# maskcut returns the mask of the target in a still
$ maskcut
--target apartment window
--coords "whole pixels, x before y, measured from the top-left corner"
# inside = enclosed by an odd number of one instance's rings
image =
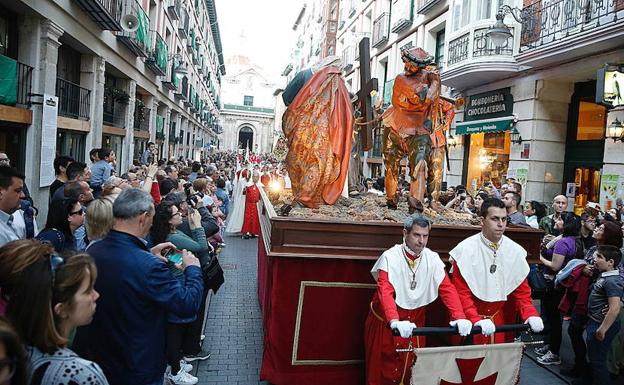
[[[471,0],[455,0],[453,8],[453,30],[455,31],[465,26],[470,22],[471,18]]]
[[[476,20],[481,20],[488,19],[491,17],[492,5],[492,0],[477,0],[477,5],[476,10],[477,14],[476,16]]]
[[[435,60],[440,72],[443,68],[444,64],[445,37],[445,28],[440,31],[436,33],[436,39]]]
[[[253,96],[244,95],[244,106],[253,106]]]

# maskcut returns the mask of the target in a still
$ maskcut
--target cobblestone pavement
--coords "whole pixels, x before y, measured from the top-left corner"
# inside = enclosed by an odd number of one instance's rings
[[[216,295],[210,298],[205,334],[204,348],[212,353],[211,359],[199,363],[194,373],[199,379],[199,385],[253,385],[257,384],[270,385],[266,382],[258,380],[263,346],[262,322],[257,297],[257,239],[244,240],[239,237],[226,237],[225,241],[227,245],[220,254],[220,261],[225,273],[225,283]],[[520,385],[563,385],[567,383],[525,356],[522,360]]]
[[[211,358],[199,364],[195,375],[199,378],[199,385],[236,385],[269,384],[264,381],[259,381],[259,374],[263,345],[262,320],[257,298],[257,239],[244,240],[239,237],[225,237],[226,245],[219,257],[225,276],[225,282],[217,294],[211,297],[208,312],[205,330],[204,348],[212,353]]]

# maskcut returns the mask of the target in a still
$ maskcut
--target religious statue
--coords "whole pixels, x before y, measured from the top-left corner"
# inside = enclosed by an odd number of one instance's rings
[[[286,157],[286,164],[292,184],[293,195],[296,202],[310,208],[314,208],[321,204],[334,204],[341,195],[348,172],[350,154],[352,149],[353,111],[348,92],[342,77],[340,59],[336,57],[328,57],[315,66],[296,75],[283,93],[284,102],[288,107],[283,116],[282,129],[288,141],[288,153]]]
[[[408,156],[411,181],[409,193],[411,205],[422,205],[428,188],[429,169],[431,161],[432,140],[431,138],[439,109],[441,85],[439,74],[434,62],[434,58],[421,48],[412,48],[407,50],[402,50],[401,55],[405,68],[404,73],[399,75],[395,78],[393,89],[392,104],[382,115],[382,124],[384,128],[383,139],[383,155],[386,172],[385,183],[388,208],[396,209],[398,204],[398,192],[397,188],[400,162],[404,156]]]
[[[431,135],[432,149],[428,164],[428,191],[432,203],[438,201],[440,196],[443,168],[444,161],[448,154],[445,132],[449,130],[455,116],[455,110],[463,106],[464,100],[461,98],[455,100],[447,97],[441,96],[438,103],[434,121],[433,131]]]

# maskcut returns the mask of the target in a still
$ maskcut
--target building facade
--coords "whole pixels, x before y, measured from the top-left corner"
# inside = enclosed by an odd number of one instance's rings
[[[0,70],[8,81],[0,89],[0,150],[7,151],[16,166],[25,172],[28,185],[36,203],[47,202],[47,188],[54,178],[52,162],[56,155],[70,155],[78,160],[87,161],[91,148],[110,147],[117,153],[117,172],[124,172],[140,155],[149,140],[157,143],[160,158],[180,157],[198,159],[216,143],[219,116],[221,76],[225,74],[221,45],[214,0],[136,0],[16,1],[0,0]]]
[[[541,2],[533,0],[486,1],[478,2],[455,0],[450,2],[451,16],[445,42],[445,66],[441,75],[443,83],[466,98],[466,107],[458,113],[454,132],[458,145],[450,151],[451,165],[447,180],[450,185],[463,184],[472,189],[490,180],[498,186],[511,176],[524,185],[523,199],[549,202],[556,194],[565,194],[569,201],[569,209],[580,213],[588,201],[599,202],[603,209],[614,206],[616,196],[624,196],[624,143],[609,130],[617,117],[620,122],[624,115],[622,110],[597,103],[597,72],[607,63],[615,64],[615,68],[624,64],[624,52],[620,43],[624,35],[624,1]],[[497,44],[487,34],[488,28],[494,24],[497,12],[504,4],[514,8],[514,15],[506,14],[504,20],[511,34]]]
[[[219,137],[219,149],[226,150],[248,149],[256,153],[267,153],[272,151],[274,139],[274,121],[275,117],[274,108],[274,96],[275,84],[263,74],[262,69],[254,64],[247,56],[235,55],[225,60],[228,68],[228,75],[223,77],[221,121],[224,128]]]
[[[345,80],[349,91],[356,93],[360,88],[358,44],[363,37],[369,37],[371,74],[378,79],[379,90],[374,100],[382,98],[384,106],[390,104],[394,76],[404,71],[399,50],[415,46],[422,47],[434,57],[439,68],[445,96],[464,97],[466,106],[456,111],[456,122],[449,134],[449,163],[444,172],[444,181],[449,185],[463,184],[473,191],[489,181],[499,186],[512,176],[524,186],[523,200],[549,202],[556,194],[568,194],[570,208],[580,212],[587,201],[600,202],[603,209],[613,205],[616,196],[624,196],[624,143],[621,138],[624,111],[597,103],[597,88],[603,87],[597,71],[609,63],[608,69],[623,71],[624,51],[619,43],[624,35],[624,1],[594,1],[484,0],[341,0],[339,6],[336,53],[342,57]],[[365,176],[384,175],[381,154],[382,132],[376,129],[373,133],[373,148],[362,156]],[[503,20],[510,32],[495,43],[488,33],[501,9],[506,10]],[[293,56],[292,69],[302,68],[301,57]],[[297,19],[314,21],[318,14]],[[308,53],[305,41],[300,52]],[[303,67],[312,63],[304,60]]]

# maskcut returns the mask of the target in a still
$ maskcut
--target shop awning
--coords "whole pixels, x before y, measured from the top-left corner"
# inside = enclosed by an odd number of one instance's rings
[[[478,133],[483,133],[502,132],[511,129],[516,120],[515,116],[504,117],[466,122],[457,122],[455,131],[457,135],[473,134]]]

